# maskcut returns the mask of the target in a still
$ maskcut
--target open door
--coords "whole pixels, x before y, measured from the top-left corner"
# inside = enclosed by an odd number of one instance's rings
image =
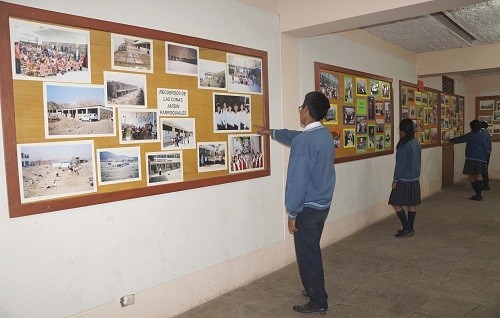
[[[444,143],[442,146],[442,189],[454,183],[454,149],[453,144],[449,143]]]

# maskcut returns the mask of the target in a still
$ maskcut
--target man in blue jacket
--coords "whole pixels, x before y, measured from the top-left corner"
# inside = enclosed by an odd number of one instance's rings
[[[300,123],[304,130],[296,131],[285,129],[269,129],[259,126],[257,133],[261,135],[270,135],[275,140],[291,148],[287,174],[285,194],[285,205],[288,215],[288,229],[294,236],[295,250],[301,279],[304,289],[301,294],[311,300],[306,304],[293,306],[293,310],[302,313],[313,313],[326,314],[328,309],[328,296],[325,289],[324,276],[320,245],[320,241],[325,222],[331,205],[336,178],[334,164],[334,144],[332,134],[320,122],[326,115],[329,108],[329,100],[325,95],[319,92],[309,92],[305,97],[303,105],[299,107]]]

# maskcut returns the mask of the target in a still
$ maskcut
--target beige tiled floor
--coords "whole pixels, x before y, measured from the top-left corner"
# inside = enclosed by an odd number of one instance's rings
[[[394,235],[400,224],[395,215],[389,217],[325,248],[323,252],[327,290],[329,294],[329,311],[326,317],[410,317],[414,318],[435,317],[500,317],[500,181],[491,181],[492,190],[483,192],[484,200],[480,202],[468,200],[472,192],[469,183],[456,184],[424,200],[418,210],[415,225],[416,236],[395,240]],[[273,273],[182,314],[177,317],[296,317],[305,316],[291,311],[292,305],[308,301],[300,295],[301,286],[296,262]]]

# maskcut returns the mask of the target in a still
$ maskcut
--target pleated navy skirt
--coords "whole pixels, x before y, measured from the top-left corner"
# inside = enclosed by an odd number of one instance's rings
[[[484,172],[486,171],[486,163],[476,160],[474,160],[466,159],[463,170],[463,174],[470,175],[480,175]]]
[[[389,204],[396,206],[413,206],[421,204],[421,195],[420,184],[418,180],[416,181],[412,181],[408,182],[400,181],[397,183],[396,188],[392,189],[389,199]]]

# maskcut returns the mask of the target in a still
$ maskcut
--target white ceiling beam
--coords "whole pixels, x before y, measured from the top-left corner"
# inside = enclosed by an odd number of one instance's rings
[[[280,0],[279,5],[281,31],[289,35],[301,38],[309,37],[354,29],[428,14],[484,2],[484,0],[378,0],[374,1],[358,0],[343,1],[321,0]]]

